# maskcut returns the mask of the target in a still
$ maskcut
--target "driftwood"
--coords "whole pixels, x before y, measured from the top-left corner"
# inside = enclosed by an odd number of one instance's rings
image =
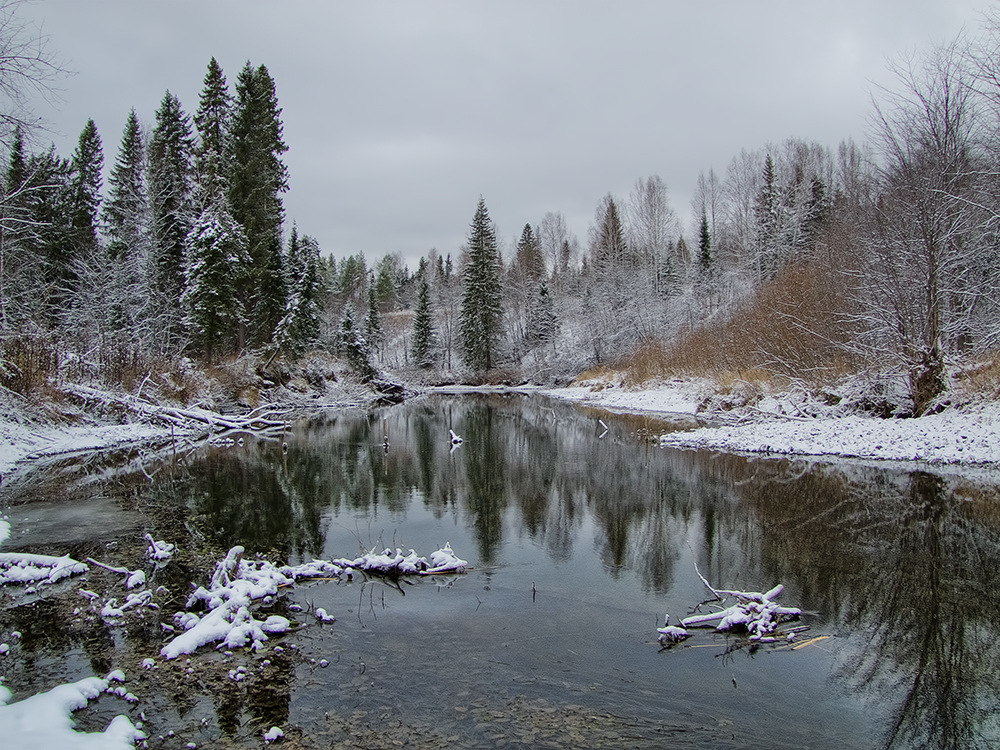
[[[778,605],[774,600],[785,588],[780,584],[763,593],[718,589],[712,586],[702,574],[695,563],[695,570],[699,577],[716,599],[723,602],[729,598],[736,598],[735,604],[711,613],[690,616],[681,620],[680,626],[670,626],[668,614],[662,627],[657,629],[660,645],[667,646],[684,641],[690,634],[687,629],[693,627],[714,627],[717,632],[741,631],[747,633],[751,641],[766,643],[776,641],[774,633],[780,623],[796,619],[802,614],[799,608]]]
[[[123,396],[76,384],[68,384],[63,387],[67,392],[86,401],[93,401],[125,409],[145,420],[160,422],[171,427],[182,427],[186,429],[202,425],[210,431],[256,431],[286,427],[286,421],[275,418],[285,412],[259,407],[243,415],[223,415],[207,409],[174,407],[154,403],[141,397],[141,389],[136,396]]]

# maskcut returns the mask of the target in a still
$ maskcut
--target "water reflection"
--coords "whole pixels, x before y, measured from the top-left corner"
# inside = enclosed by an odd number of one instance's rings
[[[456,548],[482,571],[483,589],[472,602],[472,612],[494,585],[512,588],[548,574],[549,591],[561,587],[583,620],[671,609],[693,605],[704,593],[690,560],[716,585],[758,589],[784,582],[792,601],[817,614],[811,622],[837,637],[834,683],[845,696],[865,695],[869,712],[884,728],[878,744],[888,747],[988,747],[999,741],[1000,651],[993,599],[1000,577],[1000,495],[994,478],[898,472],[853,465],[761,460],[660,449],[641,437],[657,428],[647,420],[582,413],[570,406],[519,396],[430,398],[372,412],[326,413],[300,422],[282,439],[215,447],[97,486],[132,510],[159,507],[157,536],[216,553],[233,544],[288,561],[353,554],[346,544],[373,546],[383,531],[406,539],[382,539],[382,544],[405,543],[426,555],[446,527],[468,545]],[[221,733],[238,737],[247,713],[258,722],[284,723],[299,695],[293,666],[277,658],[261,686],[251,691],[228,683],[211,695]],[[99,673],[108,663],[108,631],[69,634],[53,627],[58,618],[11,607],[1,624],[24,630],[23,665],[33,669],[41,653],[77,650]],[[644,636],[629,636],[630,669],[652,682],[668,671],[671,700],[708,701],[712,711],[754,723],[753,707],[675,681],[682,672],[692,681],[712,668],[671,654],[634,656]],[[462,680],[481,667],[479,649],[489,631],[482,618],[465,624],[481,640],[462,645],[448,622],[431,621],[448,639]],[[179,560],[166,569],[163,581],[182,600],[189,582],[205,572]],[[617,667],[595,630],[594,641],[579,642],[596,672]],[[804,689],[795,673],[775,681],[777,704]],[[407,643],[396,669],[422,670]],[[547,683],[584,690],[562,671]],[[465,437],[457,450],[448,441],[449,428]],[[665,709],[658,699],[644,708],[652,715]],[[511,619],[535,617],[530,610],[515,610]],[[800,731],[808,736],[809,720],[800,718]],[[429,641],[425,658],[437,663]]]
[[[1000,648],[994,596],[1000,582],[1000,493],[994,484],[918,471],[911,474],[814,466],[793,482],[783,483],[761,471],[739,489],[742,497],[759,513],[763,530],[762,555],[773,562],[778,576],[794,576],[813,604],[854,635],[842,656],[838,676],[844,683],[879,701],[894,696],[883,747],[994,747],[1000,740]]]

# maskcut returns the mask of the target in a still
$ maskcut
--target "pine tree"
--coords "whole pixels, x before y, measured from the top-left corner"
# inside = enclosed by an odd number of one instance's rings
[[[181,301],[186,323],[198,348],[210,361],[216,354],[232,351],[238,343],[237,328],[242,316],[241,303],[237,292],[241,271],[249,262],[246,239],[242,228],[227,211],[224,204],[211,204],[202,213],[187,237],[186,246],[185,283]]]
[[[200,140],[195,153],[195,169],[199,208],[203,208],[210,201],[219,201],[224,195],[227,201],[230,169],[227,159],[229,155],[229,131],[232,115],[232,100],[224,73],[213,56],[204,79],[198,107],[194,120]]]
[[[177,98],[167,90],[156,114],[156,120],[149,146],[149,184],[153,239],[152,259],[156,289],[167,311],[176,308],[184,285],[184,253],[186,238],[191,229],[193,217],[191,170],[192,136],[190,121]]]
[[[429,285],[425,273],[420,273],[417,300],[413,322],[413,329],[411,349],[411,356],[416,365],[423,368],[430,367],[434,361],[435,338],[430,307]]]
[[[459,324],[463,358],[467,365],[476,370],[491,370],[496,364],[502,329],[502,291],[500,277],[500,259],[498,251],[495,230],[488,214],[484,199],[480,197],[476,212],[470,228],[467,262],[463,270],[463,294]]]

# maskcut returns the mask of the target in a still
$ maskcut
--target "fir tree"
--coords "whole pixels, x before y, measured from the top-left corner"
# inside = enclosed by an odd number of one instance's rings
[[[299,238],[297,227],[292,227],[287,264],[288,305],[284,316],[278,324],[270,347],[275,355],[281,348],[299,354],[315,341],[319,332],[319,323],[317,301],[319,286],[319,248],[315,240],[307,236]]]
[[[552,297],[545,282],[541,282],[537,293],[528,309],[526,327],[527,325],[527,340],[532,343],[547,343],[555,339],[557,331],[557,324]]]
[[[435,338],[430,307],[429,288],[425,273],[420,273],[417,299],[414,317],[411,350],[412,359],[417,366],[424,368],[431,366],[434,361]]]
[[[500,277],[500,261],[494,228],[486,207],[484,200],[481,196],[470,229],[467,261],[463,271],[463,293],[459,323],[459,328],[464,361],[474,370],[490,370],[496,365],[502,327],[502,293]]]
[[[243,229],[228,212],[224,204],[211,204],[202,213],[187,237],[186,245],[185,284],[181,299],[185,319],[195,343],[210,361],[218,353],[232,351],[237,343],[237,328],[243,312],[237,292],[239,277],[249,261]]]
[[[515,265],[526,278],[536,282],[541,281],[545,276],[546,268],[540,245],[530,224],[525,224],[520,238],[517,244],[515,255]]]
[[[699,276],[706,278],[710,276],[712,271],[712,263],[711,240],[707,215],[703,211],[701,219],[699,233]]]
[[[156,121],[149,145],[149,183],[153,240],[152,260],[157,290],[167,310],[176,308],[184,283],[184,253],[186,238],[191,229],[193,214],[191,172],[192,132],[189,118],[182,110],[179,100],[167,91],[156,114]]]
[[[109,267],[103,275],[110,281],[111,289],[100,290],[99,294],[105,295],[108,306],[108,325],[111,331],[124,335],[131,335],[144,303],[145,265],[147,258],[148,205],[145,178],[145,155],[143,138],[134,108],[129,114],[123,134],[117,158],[109,179],[109,195],[103,206],[103,223],[107,239],[106,262]]]
[[[103,223],[107,237],[109,256],[113,259],[120,259],[130,250],[138,249],[140,235],[145,230],[148,211],[145,177],[145,152],[142,133],[134,108],[129,114],[123,134],[117,158],[109,179],[109,195],[103,206]]]

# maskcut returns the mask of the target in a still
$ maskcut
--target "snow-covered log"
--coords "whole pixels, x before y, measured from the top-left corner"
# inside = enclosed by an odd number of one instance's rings
[[[206,409],[173,407],[153,403],[138,396],[124,396],[77,384],[64,384],[64,390],[86,401],[93,401],[122,408],[146,420],[157,421],[173,427],[190,427],[198,424],[203,425],[211,430],[235,430],[256,431],[277,428],[284,428],[286,424],[283,420],[274,418],[281,412],[265,411],[260,408],[251,411],[244,415],[223,415]]]
[[[779,585],[764,593],[720,590],[709,587],[719,598],[734,597],[737,601],[734,605],[716,612],[684,618],[681,623],[684,628],[706,626],[716,623],[715,630],[722,632],[737,630],[745,630],[752,640],[758,640],[773,632],[781,622],[797,618],[802,614],[800,608],[780,606],[772,600],[783,591],[783,586]]]
[[[23,553],[0,553],[0,585],[11,583],[54,583],[70,576],[84,573],[88,570],[88,566],[67,556],[59,557],[46,555]]]

